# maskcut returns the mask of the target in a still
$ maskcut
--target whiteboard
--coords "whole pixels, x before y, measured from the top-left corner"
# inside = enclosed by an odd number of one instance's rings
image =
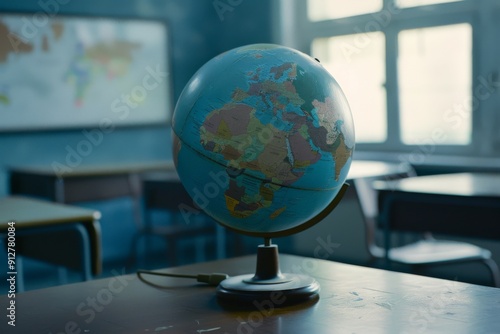
[[[98,17],[52,16],[39,12],[35,14],[0,13],[0,131],[20,131],[74,128],[124,126],[167,123],[172,113],[172,94],[169,58],[168,26],[163,21]]]

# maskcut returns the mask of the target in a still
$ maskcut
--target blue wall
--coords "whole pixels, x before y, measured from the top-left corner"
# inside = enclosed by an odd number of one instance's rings
[[[222,0],[227,6],[216,8],[213,0],[125,0],[121,1],[101,0],[30,0],[16,1],[0,0],[0,12],[45,12],[50,3],[51,12],[59,14],[71,14],[155,18],[163,19],[169,24],[172,40],[171,47],[173,51],[171,65],[174,101],[176,100],[185,84],[197,69],[212,57],[224,51],[240,45],[262,42],[272,42],[271,2],[266,0],[233,2],[230,6],[226,0]],[[49,165],[55,161],[64,163],[67,153],[67,145],[74,148],[84,137],[81,129],[63,131],[37,132],[0,133],[0,196],[8,195],[8,178],[6,166],[13,165]],[[105,135],[100,145],[95,146],[90,154],[82,159],[81,165],[116,162],[159,160],[171,158],[170,139],[170,129],[165,126],[118,128]],[[130,202],[124,198],[106,203],[83,203],[83,205],[93,207],[102,211],[104,258],[122,257],[128,250],[128,240],[135,227],[132,220]]]

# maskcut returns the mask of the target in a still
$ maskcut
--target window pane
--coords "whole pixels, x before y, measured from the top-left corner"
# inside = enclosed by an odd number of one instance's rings
[[[403,8],[420,6],[427,5],[452,2],[460,1],[462,0],[396,0],[396,3],[397,7]]]
[[[316,21],[346,17],[369,13],[381,11],[384,0],[308,0],[308,15],[310,20]]]
[[[400,121],[402,141],[406,144],[446,144],[467,145],[471,140],[472,121],[471,117],[472,39],[472,27],[468,24],[459,24],[446,26],[407,30],[399,32],[399,51],[398,66],[400,109]]]
[[[384,34],[380,32],[348,35],[335,37],[315,39],[312,45],[312,54],[319,59],[325,68],[330,71],[342,88],[348,100],[353,114],[356,134],[356,142],[384,142],[387,136],[386,106],[385,79],[385,41]]]

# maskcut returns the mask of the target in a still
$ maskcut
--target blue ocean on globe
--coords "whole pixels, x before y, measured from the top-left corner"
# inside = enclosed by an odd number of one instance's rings
[[[173,115],[173,155],[179,177],[197,206],[222,225],[249,234],[275,233],[295,228],[318,214],[335,198],[345,181],[351,162],[355,144],[353,119],[347,101],[337,82],[319,61],[295,49],[272,44],[254,44],[233,49],[213,58],[198,70],[186,85],[179,98]]]

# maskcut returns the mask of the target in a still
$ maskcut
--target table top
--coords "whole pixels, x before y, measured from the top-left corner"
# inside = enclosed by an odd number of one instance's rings
[[[163,287],[147,285],[134,275],[120,275],[124,269],[112,270],[108,278],[22,293],[15,298],[16,328],[8,326],[5,316],[0,325],[1,333],[78,333],[287,333],[408,333],[495,333],[500,327],[500,289],[350,265],[329,261],[281,254],[281,271],[305,274],[315,277],[321,285],[320,298],[310,302],[281,308],[271,302],[256,304],[254,308],[246,309],[240,305],[218,303],[214,288],[185,279],[147,276],[155,283]],[[223,272],[233,275],[251,273],[255,267],[255,256],[248,256],[173,268],[163,270],[168,272],[194,274],[205,272]],[[0,297],[0,304],[6,306],[9,300],[6,294]]]
[[[476,197],[500,197],[500,173],[454,173],[450,174],[442,174],[414,177],[402,179],[395,181],[382,182],[378,181],[374,182],[374,187],[379,190],[398,191],[417,193],[444,195]]]
[[[91,221],[100,219],[101,215],[99,211],[73,206],[19,196],[9,196],[0,199],[0,230],[6,230],[8,221],[15,221],[17,228],[35,227],[59,224],[73,222],[80,222]]]

